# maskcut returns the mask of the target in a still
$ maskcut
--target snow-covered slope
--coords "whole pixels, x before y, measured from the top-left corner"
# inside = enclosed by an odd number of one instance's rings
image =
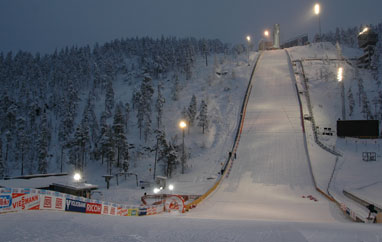
[[[309,167],[307,155],[305,148],[298,102],[287,59],[286,53],[282,50],[265,52],[261,58],[253,79],[253,87],[247,110],[242,136],[237,154],[231,173],[214,195],[210,197],[205,204],[201,204],[199,208],[192,212],[192,216],[223,218],[301,221],[335,221],[340,218],[340,211],[335,211],[332,204],[318,194],[315,189]],[[317,201],[302,197],[310,195],[319,199]]]

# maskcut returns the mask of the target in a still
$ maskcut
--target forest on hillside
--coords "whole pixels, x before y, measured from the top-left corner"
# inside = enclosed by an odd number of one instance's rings
[[[161,119],[164,97],[160,94],[163,87],[160,80],[154,87],[153,79],[170,81],[173,87],[172,96],[176,100],[181,78],[187,81],[191,79],[195,60],[199,55],[205,58],[207,64],[207,57],[212,54],[230,52],[229,46],[218,40],[187,38],[179,39],[174,37],[155,39],[146,37],[140,38],[118,39],[101,45],[65,48],[43,56],[23,51],[14,54],[10,52],[6,54],[0,53],[0,131],[0,178],[12,175],[22,175],[62,171],[62,165],[68,163],[81,170],[90,161],[100,161],[108,164],[108,170],[111,174],[112,167],[127,171],[130,157],[135,144],[130,143],[126,136],[129,121],[137,123],[140,139],[146,141],[150,135],[156,137],[157,142],[156,147],[160,157],[170,167],[177,160],[176,145],[167,142],[161,123]],[[123,78],[138,85],[138,89],[131,90],[132,96],[129,101],[123,102],[114,98],[114,84],[117,78]],[[104,101],[104,108],[101,113],[96,106],[100,101]],[[246,49],[241,46],[234,50],[241,52]],[[188,112],[196,112],[194,106]],[[192,113],[190,118],[194,119],[196,114]]]

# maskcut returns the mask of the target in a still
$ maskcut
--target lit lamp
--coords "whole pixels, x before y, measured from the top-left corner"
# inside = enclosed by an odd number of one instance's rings
[[[250,66],[249,59],[249,51],[251,39],[251,36],[248,35],[246,38],[248,43],[248,48],[247,52],[248,56],[248,66]]]
[[[341,91],[342,110],[342,120],[346,120],[345,105],[345,93],[343,79],[343,68],[341,67],[339,67],[337,71],[337,79],[340,85]]]
[[[182,141],[183,139],[182,146],[182,157],[181,161],[182,165],[182,174],[184,174],[185,158],[185,145],[184,140],[185,134],[185,130],[187,126],[187,124],[184,120],[180,121],[179,126],[182,130]]]
[[[73,177],[73,178],[75,182],[79,182],[80,181],[82,177],[81,177],[80,173],[75,173]]]
[[[316,3],[314,7],[314,13],[318,16],[319,32],[319,41],[321,41],[321,30],[320,15],[320,4]]]

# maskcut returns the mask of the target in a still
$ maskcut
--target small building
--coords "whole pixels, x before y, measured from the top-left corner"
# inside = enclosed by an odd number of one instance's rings
[[[98,186],[96,185],[84,183],[78,183],[64,184],[54,183],[50,185],[49,190],[55,191],[68,194],[89,198],[91,198],[91,191],[98,189]]]
[[[4,180],[0,180],[0,187],[7,188],[24,188],[39,189],[50,190],[69,194],[79,196],[90,198],[91,194],[91,191],[98,189],[98,185],[89,184],[82,182],[75,182],[72,177],[65,173],[58,174],[45,174],[31,175],[15,177],[7,178]]]

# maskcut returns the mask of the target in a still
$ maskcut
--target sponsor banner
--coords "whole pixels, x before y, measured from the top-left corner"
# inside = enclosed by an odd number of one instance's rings
[[[33,194],[26,193],[28,194],[22,193],[12,193],[12,209],[13,211],[30,210],[38,210],[40,207],[40,202],[39,195],[37,194],[31,193]]]
[[[12,210],[12,195],[10,194],[7,195],[4,193],[0,195],[0,213],[5,212],[13,211]]]
[[[67,197],[66,202],[65,211],[69,211],[76,212],[86,213],[86,202],[85,202],[78,200],[68,199]]]
[[[95,214],[101,214],[102,210],[102,204],[94,203],[87,203],[86,206],[86,213]]]
[[[122,207],[118,207],[118,210],[117,215],[120,216],[128,216],[128,208]]]
[[[184,207],[185,209],[184,201],[183,197],[177,195],[173,195],[167,198],[166,197],[165,206],[164,210],[169,212],[174,211],[178,211],[182,213],[184,213]]]
[[[135,208],[136,209],[128,209],[128,216],[139,216],[139,209]]]
[[[109,215],[111,208],[109,205],[103,204],[102,205],[102,213],[100,214],[105,215]]]
[[[139,210],[139,216],[143,216],[147,215],[147,208],[143,207],[142,206]]]
[[[61,211],[65,210],[64,202],[65,200],[61,197],[52,196],[46,195],[40,195],[40,209],[45,210],[61,210]]]
[[[117,206],[116,207],[114,203],[110,208],[110,210],[109,215],[116,216],[117,216],[118,209]]]
[[[0,188],[0,193],[3,194],[8,194],[12,193],[12,189],[10,188]]]

